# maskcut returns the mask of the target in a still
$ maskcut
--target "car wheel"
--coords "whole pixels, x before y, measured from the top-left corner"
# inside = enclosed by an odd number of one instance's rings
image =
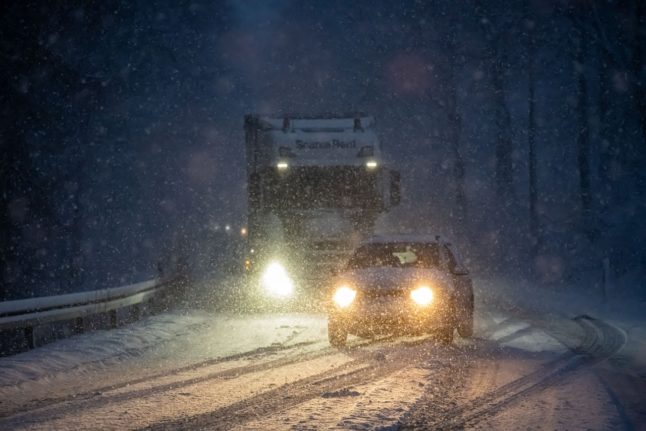
[[[448,327],[446,328],[442,328],[442,329],[435,332],[435,336],[436,340],[443,344],[450,344],[453,342],[454,334],[454,328],[452,327]]]
[[[458,325],[457,330],[460,337],[465,338],[469,338],[473,336],[474,327],[473,318],[473,310],[467,316],[463,318],[461,322]]]
[[[328,321],[328,337],[330,345],[334,347],[344,347],[346,344],[348,333],[346,329],[337,321],[331,318]]]
[[[458,334],[463,338],[469,338],[473,336],[474,326],[473,318],[474,302],[473,294],[470,294],[464,306],[462,318],[459,321],[457,327]]]

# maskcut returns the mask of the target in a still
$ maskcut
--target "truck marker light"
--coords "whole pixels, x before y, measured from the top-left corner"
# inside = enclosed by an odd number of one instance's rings
[[[347,286],[340,286],[336,291],[333,297],[334,302],[341,308],[347,308],[354,300],[356,296],[356,291]]]
[[[284,267],[279,262],[272,262],[266,268],[262,276],[262,284],[265,289],[270,295],[280,297],[287,297],[292,295],[294,287],[293,281],[292,281]]]
[[[378,164],[377,163],[376,161],[368,161],[367,163],[366,161],[366,166],[368,169],[372,169],[376,168]]]
[[[284,170],[288,168],[289,166],[287,162],[278,162],[276,166],[279,170]]]
[[[410,293],[410,295],[414,302],[421,306],[426,306],[430,304],[433,300],[433,292],[430,287],[425,285],[421,285]]]

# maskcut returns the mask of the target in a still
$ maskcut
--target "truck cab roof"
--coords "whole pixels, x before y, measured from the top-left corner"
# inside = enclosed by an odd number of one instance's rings
[[[326,114],[318,116],[300,115],[283,115],[279,116],[250,114],[245,117],[245,129],[247,133],[247,146],[254,171],[279,165],[294,167],[323,167],[346,166],[362,167],[367,164],[376,166],[381,164],[381,152],[379,140],[373,127],[374,117],[357,113],[340,115]]]
[[[436,243],[440,242],[443,243],[441,236],[429,234],[379,234],[368,237],[361,243],[364,244],[396,243],[405,243],[409,242],[414,243]]]
[[[286,132],[293,132],[298,131],[314,133],[317,132],[361,132],[371,128],[374,124],[374,117],[359,113],[354,114],[341,114],[337,115],[333,114],[311,115],[248,115],[246,121],[256,124],[259,129],[265,131],[276,130]]]

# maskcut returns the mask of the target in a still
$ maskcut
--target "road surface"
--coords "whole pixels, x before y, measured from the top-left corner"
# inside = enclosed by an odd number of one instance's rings
[[[641,326],[624,327],[616,322],[586,315],[573,316],[532,311],[477,291],[476,334],[471,340],[456,339],[452,346],[440,345],[428,337],[386,337],[370,340],[351,337],[347,349],[333,349],[327,344],[325,315],[313,313],[287,313],[234,315],[197,310],[155,317],[131,327],[69,339],[14,357],[0,359],[0,429],[28,430],[141,429],[163,430],[354,429],[569,429],[646,429],[646,374],[642,362],[646,352]]]

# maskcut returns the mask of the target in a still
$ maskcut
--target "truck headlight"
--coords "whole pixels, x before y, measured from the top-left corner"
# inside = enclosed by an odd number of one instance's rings
[[[334,293],[333,299],[337,306],[341,308],[346,308],[351,305],[354,300],[356,296],[356,291],[348,286],[340,286]]]
[[[263,288],[270,294],[273,296],[282,297],[288,297],[293,293],[294,285],[285,268],[279,262],[271,262],[266,268],[262,276],[261,280]]]
[[[415,303],[421,306],[426,306],[430,304],[433,300],[433,292],[430,286],[422,285],[411,291],[410,295]]]

